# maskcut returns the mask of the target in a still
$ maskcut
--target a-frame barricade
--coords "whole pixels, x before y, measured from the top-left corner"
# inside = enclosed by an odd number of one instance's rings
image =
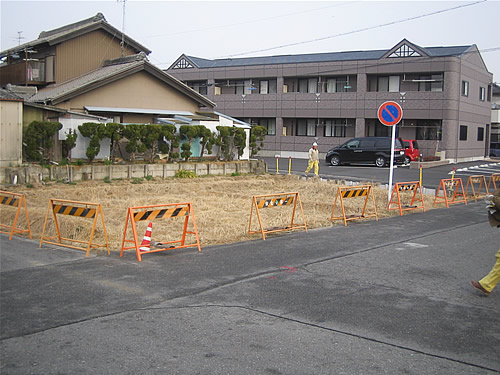
[[[483,175],[476,175],[474,176],[470,176],[467,181],[465,190],[465,194],[468,195],[469,193],[469,187],[472,192],[471,196],[476,202],[478,198],[485,197],[488,193],[488,188],[485,176]],[[484,189],[482,193],[483,186]]]
[[[452,204],[465,203],[467,206],[467,200],[463,186],[461,178],[455,178],[451,179],[442,179],[440,183],[433,204],[441,203],[445,203],[447,208]]]
[[[284,193],[265,195],[257,195],[252,197],[252,202],[249,220],[248,235],[256,233],[260,233],[264,241],[266,238],[266,234],[277,232],[294,230],[297,229],[305,229],[306,233],[308,230],[299,192],[290,192],[288,193]],[[293,210],[291,216],[291,220],[289,225],[285,227],[264,229],[260,209],[282,206],[289,206],[293,204]],[[255,209],[258,220],[260,230],[251,230],[253,210]],[[298,224],[294,222],[298,204],[302,218],[302,224]]]
[[[401,182],[395,184],[392,192],[390,200],[387,207],[388,210],[399,210],[400,216],[402,216],[404,211],[419,209],[422,209],[425,213],[425,206],[423,196],[422,187],[419,181],[412,182]],[[411,200],[412,201],[408,202],[409,198],[407,192],[413,192],[411,195]],[[403,194],[408,197],[402,197]],[[390,207],[394,205],[397,207]]]
[[[9,234],[9,241],[13,238],[14,233],[28,233],[30,239],[32,239],[31,229],[30,224],[26,200],[25,194],[21,194],[4,191],[0,191],[0,204],[16,208],[15,216],[11,224],[6,224],[0,223],[0,228],[8,228],[8,231],[0,230],[0,233],[4,233]],[[27,229],[23,229],[22,227],[18,227],[18,221],[21,215],[21,210],[22,212],[24,207],[24,214],[26,221],[26,225]],[[7,215],[1,215],[4,217]]]
[[[135,249],[138,262],[142,261],[142,256],[146,254],[191,247],[197,247],[199,252],[201,252],[201,248],[199,236],[194,215],[193,207],[191,203],[174,203],[170,204],[153,205],[137,207],[128,207],[127,214],[120,256],[123,256],[124,250]],[[137,229],[137,223],[143,221],[152,221],[171,218],[184,218],[183,228],[181,238],[178,240],[160,242],[156,242],[152,245],[145,247],[139,243]],[[187,234],[194,235],[195,239],[194,243],[186,243]],[[132,231],[133,240],[126,239],[129,225]],[[191,218],[191,228],[188,227],[190,220]],[[125,246],[128,243],[134,246]]]
[[[378,221],[378,217],[374,195],[372,185],[360,185],[353,187],[340,187],[338,188],[331,214],[330,221],[339,220],[344,220],[344,226],[347,226],[347,221],[362,219],[371,217],[375,217],[376,221]],[[352,198],[363,198],[364,200],[363,209],[359,215],[346,215],[346,212],[344,202],[345,199],[350,199]],[[340,202],[340,208],[342,212],[342,216],[335,216],[335,210],[338,202]],[[368,202],[371,199],[372,205],[372,210],[367,210]]]
[[[49,201],[48,207],[44,222],[40,244],[40,248],[43,243],[51,244],[81,250],[86,251],[86,257],[88,257],[92,249],[103,247],[107,249],[108,255],[110,254],[109,244],[105,226],[103,210],[101,204],[95,203],[66,200],[51,198]],[[59,215],[76,217],[84,219],[92,219],[92,227],[90,233],[89,241],[78,240],[73,238],[65,237],[61,234],[60,225],[58,218]],[[94,242],[99,217],[100,215],[105,243],[101,244]],[[49,216],[53,216],[52,217],[56,232],[55,236],[45,237],[49,222]],[[78,244],[86,245],[86,247],[78,246]]]
[[[488,190],[493,192],[495,190],[498,188],[500,188],[500,173],[495,173],[490,175],[488,186]]]

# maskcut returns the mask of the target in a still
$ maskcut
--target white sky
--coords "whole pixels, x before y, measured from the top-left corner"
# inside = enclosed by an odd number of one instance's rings
[[[494,76],[493,81],[500,82],[500,39],[498,29],[500,22],[500,1],[492,0],[450,1],[150,1],[126,0],[125,33],[151,50],[150,62],[166,70],[182,53],[203,58],[243,57],[325,52],[383,49],[389,49],[405,38],[422,47],[477,44],[488,69]],[[122,16],[123,2],[115,0],[87,1],[10,1],[0,0],[1,24],[1,51],[18,45],[18,32],[22,31],[22,43],[36,39],[41,31],[49,30],[91,17],[99,12],[103,13],[109,23],[118,29],[122,29]],[[284,48],[270,49],[290,44],[295,44]]]

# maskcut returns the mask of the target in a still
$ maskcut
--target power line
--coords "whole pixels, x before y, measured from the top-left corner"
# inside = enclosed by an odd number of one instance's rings
[[[426,17],[451,11],[462,8],[471,6],[476,5],[480,3],[486,2],[488,0],[480,0],[475,2],[468,4],[461,5],[421,15],[410,17],[400,20],[390,22],[383,24],[372,26],[360,29],[337,34],[313,39],[305,41],[291,43],[273,47],[262,49],[241,53],[230,55],[224,57],[232,57],[245,55],[262,52],[294,46],[316,42],[334,38],[353,34],[376,29],[397,24],[414,20]]]
[[[183,34],[205,31],[230,27],[238,26],[265,21],[292,16],[295,15],[318,11],[319,10],[336,7],[352,3],[350,2],[345,2],[341,3],[324,7],[318,8],[297,12],[279,15],[255,20],[251,20],[247,21],[224,25],[210,27],[190,30],[180,31],[172,33],[144,36],[141,38],[151,38],[169,36]]]

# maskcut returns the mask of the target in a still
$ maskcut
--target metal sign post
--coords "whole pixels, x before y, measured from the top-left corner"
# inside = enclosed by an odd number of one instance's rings
[[[390,175],[389,173],[388,200],[389,202],[391,195],[393,178],[394,154],[394,150],[396,130],[396,126],[401,120],[403,115],[403,111],[401,106],[396,102],[391,101],[387,101],[382,104],[379,108],[377,113],[379,121],[384,125],[392,127],[391,148]]]

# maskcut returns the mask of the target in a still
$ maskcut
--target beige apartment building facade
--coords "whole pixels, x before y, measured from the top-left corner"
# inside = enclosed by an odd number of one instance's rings
[[[378,107],[386,101],[398,101],[403,109],[403,119],[397,127],[397,135],[404,139],[417,139],[425,157],[439,156],[454,161],[477,160],[488,156],[491,119],[491,100],[492,74],[488,72],[477,46],[421,47],[404,39],[389,50],[378,50],[210,60],[183,54],[167,69],[168,73],[176,77],[217,104],[217,110],[246,122],[265,126],[269,130],[261,156],[284,156],[305,157],[312,142],[318,141],[321,154],[355,136],[390,136],[390,129],[379,122],[377,116]]]

